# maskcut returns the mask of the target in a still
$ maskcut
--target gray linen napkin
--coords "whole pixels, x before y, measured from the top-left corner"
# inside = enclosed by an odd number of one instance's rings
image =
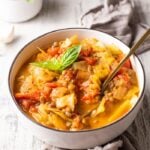
[[[84,27],[102,31],[110,34],[118,38],[128,45],[131,46],[145,31],[145,30],[149,28],[148,26],[143,24],[139,22],[137,15],[136,17],[137,14],[134,8],[134,4],[133,1],[125,0],[105,0],[104,5],[100,5],[94,8],[92,8],[88,11],[83,14],[81,18],[81,25]],[[147,51],[150,47],[150,43],[149,42],[145,42],[141,48],[137,50],[136,54]]]
[[[139,18],[138,18],[136,10],[134,9],[134,5],[133,1],[125,0],[105,0],[104,4],[91,9],[84,13],[81,18],[81,24],[84,28],[85,27],[106,32],[118,38],[124,42],[129,46],[131,47],[139,38],[149,27],[139,22]],[[150,103],[148,100],[148,98],[146,94],[145,97],[142,108],[140,112],[133,123],[128,129],[128,130],[119,137],[116,139],[122,139],[123,143],[123,145],[122,149],[125,150],[149,150],[150,148],[150,131],[149,133],[150,127]],[[136,52],[138,55],[149,50],[150,50],[150,38],[148,38],[144,43]],[[103,150],[106,148],[104,147],[96,147],[92,150]],[[106,150],[117,150],[118,148],[119,147],[112,148],[114,147],[111,147]]]

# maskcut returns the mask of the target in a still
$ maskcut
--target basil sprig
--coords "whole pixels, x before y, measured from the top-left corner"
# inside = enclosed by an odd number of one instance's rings
[[[68,67],[69,66],[74,62],[75,62],[78,57],[81,50],[81,45],[76,45],[74,46],[73,46],[67,49],[63,55],[59,58],[58,59],[54,58],[51,59],[46,61],[40,62],[36,62],[32,63],[33,65],[43,68],[54,71],[61,71]]]

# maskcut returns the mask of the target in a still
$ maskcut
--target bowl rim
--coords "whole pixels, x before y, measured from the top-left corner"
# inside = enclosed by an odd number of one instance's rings
[[[39,123],[27,115],[19,105],[16,100],[13,93],[11,92],[10,83],[11,74],[13,66],[16,60],[22,51],[29,45],[33,42],[49,34],[61,31],[70,30],[86,30],[100,32],[110,36],[116,39],[122,43],[129,48],[125,43],[116,37],[113,36],[105,32],[98,30],[86,28],[78,27],[74,27],[76,28],[65,28],[54,30],[51,31],[43,34],[39,36],[38,36],[23,46],[18,52],[13,59],[12,64],[11,62],[10,68],[8,74],[8,83],[7,81],[8,86],[8,90],[11,97],[17,108],[23,115],[23,116],[34,124],[38,126],[46,129],[51,130],[55,132],[66,133],[76,133],[91,132],[104,129],[116,124],[117,123],[121,121],[132,113],[135,108],[139,103],[141,101],[145,91],[145,86],[146,84],[145,79],[146,81],[145,71],[142,63],[138,56],[135,53],[134,56],[139,62],[140,63],[143,75],[143,89],[142,89],[140,97],[139,96],[138,100],[131,110],[130,110],[124,115],[115,121],[111,123],[101,127],[93,129],[83,130],[76,131],[60,130],[52,128],[50,128]]]

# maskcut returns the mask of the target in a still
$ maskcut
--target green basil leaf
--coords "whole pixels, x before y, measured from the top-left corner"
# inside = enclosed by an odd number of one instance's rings
[[[59,59],[53,58],[50,60],[45,61],[41,62],[36,62],[32,63],[33,65],[43,68],[54,71],[61,71],[63,70],[72,64],[78,57],[81,50],[81,45],[77,45],[73,46],[67,49],[65,52]]]
[[[69,66],[74,62],[75,62],[79,55],[81,49],[81,45],[76,45],[78,46],[74,46],[70,48],[68,48],[62,57],[60,61],[60,62],[62,65],[61,66],[61,70],[63,70]]]
[[[37,62],[31,63],[32,65],[43,68],[48,69],[54,70],[55,68],[52,62],[50,61],[45,61],[41,62]]]

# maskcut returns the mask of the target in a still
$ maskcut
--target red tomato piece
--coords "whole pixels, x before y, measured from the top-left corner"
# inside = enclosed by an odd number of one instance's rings
[[[40,92],[38,91],[31,93],[17,93],[15,94],[15,98],[18,100],[28,99],[32,100],[36,100],[39,101],[40,96]]]
[[[126,72],[126,68],[130,68],[128,69],[132,68],[130,60],[127,60],[125,63],[120,69],[117,74],[121,74],[125,72]]]
[[[97,59],[93,57],[84,57],[83,59],[90,65],[94,65],[97,61]]]
[[[82,56],[86,56],[86,57],[91,55],[92,51],[92,49],[88,49],[86,50],[82,50],[80,53],[81,58]]]
[[[30,107],[30,111],[33,112],[37,112],[38,111],[36,107],[34,106],[36,105],[31,105]]]
[[[124,65],[123,66],[127,68],[132,68],[131,65],[131,63],[129,59],[124,63]]]
[[[52,83],[47,83],[45,84],[46,86],[51,88],[55,88],[60,86],[61,85],[55,82],[50,82]]]
[[[34,107],[34,113],[35,111],[36,107],[35,109],[35,103],[36,105],[37,101],[26,99],[22,99],[24,100],[19,100],[20,105],[22,105],[22,107],[26,110],[32,109],[32,111]]]
[[[54,48],[49,48],[47,52],[48,52],[48,54],[52,56],[52,57],[59,54],[60,48],[58,47],[52,47]]]
[[[82,97],[81,100],[82,101],[86,103],[94,103],[98,101],[96,100],[98,99],[94,98],[100,94],[97,92],[93,93],[95,94],[87,94]]]

